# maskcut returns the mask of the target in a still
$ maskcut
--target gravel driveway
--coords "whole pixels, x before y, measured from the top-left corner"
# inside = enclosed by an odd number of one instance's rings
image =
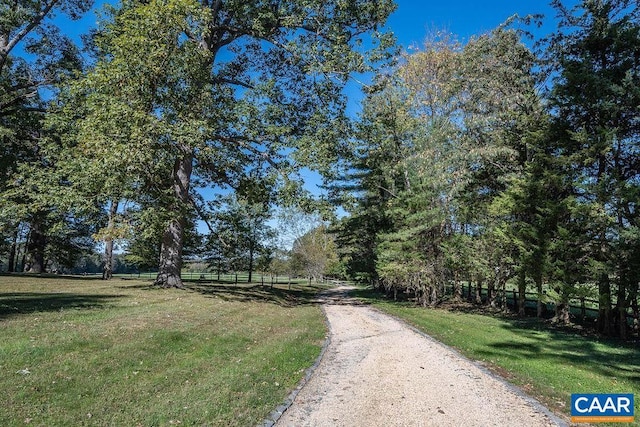
[[[276,426],[350,426],[551,426],[567,425],[538,403],[449,348],[415,331],[404,323],[345,297],[348,288],[341,287],[323,295],[324,307],[331,333],[330,342],[320,362],[304,386],[298,391],[293,402],[276,421]],[[272,417],[277,418],[280,414],[277,410]]]

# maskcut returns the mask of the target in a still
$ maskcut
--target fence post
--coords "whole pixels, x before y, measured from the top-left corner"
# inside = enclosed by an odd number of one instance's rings
[[[238,275],[236,272],[235,277],[235,285],[239,284],[238,283]]]
[[[586,318],[586,313],[585,298],[583,295],[581,298],[580,296],[580,301],[581,307],[580,305],[581,312],[582,322],[584,322]]]

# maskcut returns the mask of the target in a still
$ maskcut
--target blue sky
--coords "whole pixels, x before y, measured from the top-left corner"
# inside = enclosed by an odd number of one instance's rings
[[[495,28],[515,13],[521,16],[532,14],[545,14],[545,26],[537,32],[544,35],[554,30],[555,11],[550,7],[548,0],[458,0],[440,1],[426,0],[396,0],[398,7],[395,13],[391,17],[388,23],[402,45],[406,47],[412,44],[420,46],[430,29],[446,30],[459,36],[463,41],[476,34],[481,34]],[[575,0],[565,1],[565,4],[574,4]]]

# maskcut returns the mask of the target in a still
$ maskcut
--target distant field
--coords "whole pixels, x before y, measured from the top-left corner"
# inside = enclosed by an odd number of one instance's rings
[[[193,282],[208,282],[224,284],[248,284],[248,272],[231,273],[195,272],[183,271],[181,276],[184,281]],[[252,283],[263,285],[284,285],[295,284],[302,285],[311,284],[308,278],[291,277],[287,275],[273,275],[265,273],[254,272],[252,276]],[[143,272],[137,273],[118,274],[114,275],[115,278],[148,280],[157,278],[157,272]],[[101,277],[101,274],[93,274],[85,277]]]
[[[149,288],[150,281],[134,279],[105,281],[91,278],[0,276],[0,426],[123,425],[186,425],[245,426],[257,424],[281,403],[319,354],[325,335],[323,315],[313,299],[319,288],[315,286],[282,284],[274,286],[224,285],[190,282],[186,291]]]
[[[570,397],[572,393],[635,393],[635,403],[636,425],[640,425],[640,347],[578,334],[552,328],[547,324],[534,319],[521,319],[514,317],[498,317],[476,313],[472,305],[454,310],[417,308],[414,303],[396,303],[385,300],[368,290],[358,290],[356,295],[380,309],[405,320],[436,339],[455,348],[468,357],[479,362],[521,388],[558,413],[570,415]]]

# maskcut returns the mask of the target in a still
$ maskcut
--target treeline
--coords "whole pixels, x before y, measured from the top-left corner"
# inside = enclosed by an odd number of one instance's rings
[[[180,287],[183,258],[207,259],[212,269],[253,271],[268,261],[271,269],[286,263],[317,277],[328,272],[366,281],[391,292],[410,292],[423,305],[438,304],[450,284],[459,299],[463,281],[503,290],[508,283],[518,286],[521,314],[527,288],[556,301],[558,321],[569,322],[568,301],[575,296],[593,296],[599,300],[599,331],[626,338],[629,312],[638,319],[640,160],[640,6],[633,0],[583,0],[570,10],[557,0],[558,30],[535,44],[526,31],[539,18],[513,19],[493,31],[461,42],[448,33],[433,34],[422,49],[399,55],[391,33],[382,29],[394,6],[390,0],[334,1],[213,2],[193,0],[130,1],[105,6],[99,25],[86,32],[82,49],[55,24],[54,13],[78,19],[93,6],[85,0],[53,0],[46,2],[15,2],[0,9],[0,256],[5,270],[33,272],[72,268],[99,244],[105,278],[113,275],[115,254],[124,249],[129,265],[158,271],[157,286]],[[286,253],[274,250],[273,207],[295,205],[308,212],[321,207],[302,189],[301,176],[306,167],[322,172],[332,198],[350,213],[333,227],[340,263],[330,256],[334,242],[320,226],[298,234]],[[348,116],[345,88],[352,73],[376,74],[357,119]]]
[[[295,210],[281,210],[277,216],[281,231],[267,224],[270,216],[252,217],[248,209],[237,206],[233,208],[228,205],[211,216],[217,220],[209,223],[213,231],[208,234],[192,233],[184,252],[185,259],[181,273],[207,273],[215,275],[246,272],[248,282],[254,281],[253,272],[267,273],[276,276],[305,277],[320,281],[326,276],[338,276],[342,273],[333,237],[327,230],[327,224],[317,215],[311,215]],[[110,254],[109,258],[86,230],[77,241],[83,244],[74,245],[74,240],[55,240],[49,233],[44,249],[41,273],[70,274],[101,274],[105,280],[116,274],[137,274],[143,272],[157,272],[157,250],[137,246],[139,241],[134,238],[120,238],[118,250]],[[23,224],[16,235],[0,254],[0,272],[33,272],[29,256],[30,229]],[[283,235],[289,236],[284,242]]]
[[[159,271],[155,283],[164,287],[181,287],[182,260],[193,255],[208,259],[212,269],[240,269],[254,271],[257,262],[269,256],[279,262],[298,253],[274,256],[270,242],[273,233],[268,224],[275,206],[295,206],[310,213],[316,208],[311,196],[302,189],[302,168],[329,169],[339,156],[341,137],[348,128],[344,88],[353,72],[366,73],[390,60],[394,51],[393,36],[381,29],[394,7],[392,0],[338,1],[221,1],[177,0],[127,1],[105,4],[96,28],[88,28],[81,41],[71,38],[57,23],[81,18],[92,9],[92,0],[12,1],[0,7],[0,257],[4,270],[36,273],[71,269],[98,244],[104,251],[102,266],[106,279],[115,272],[114,254],[126,250],[127,261],[141,269]],[[296,260],[317,276],[317,263],[308,256]]]
[[[636,1],[581,1],[574,9],[565,8],[559,0],[553,2],[559,18],[557,31],[534,44],[526,35],[527,20],[514,20],[490,32],[461,43],[452,34],[434,33],[419,50],[406,53],[394,69],[378,75],[376,83],[366,98],[349,159],[342,173],[335,176],[333,191],[337,201],[348,204],[350,214],[336,226],[337,241],[348,274],[391,293],[408,292],[424,306],[442,302],[446,289],[454,288],[453,298],[461,299],[463,282],[489,288],[490,296],[510,283],[518,287],[518,311],[524,316],[526,291],[532,288],[538,295],[538,315],[545,301],[555,301],[557,321],[569,322],[569,299],[588,295],[599,300],[598,332],[627,339],[629,332],[628,314],[639,320],[638,289],[640,278],[640,76],[640,8]]]

